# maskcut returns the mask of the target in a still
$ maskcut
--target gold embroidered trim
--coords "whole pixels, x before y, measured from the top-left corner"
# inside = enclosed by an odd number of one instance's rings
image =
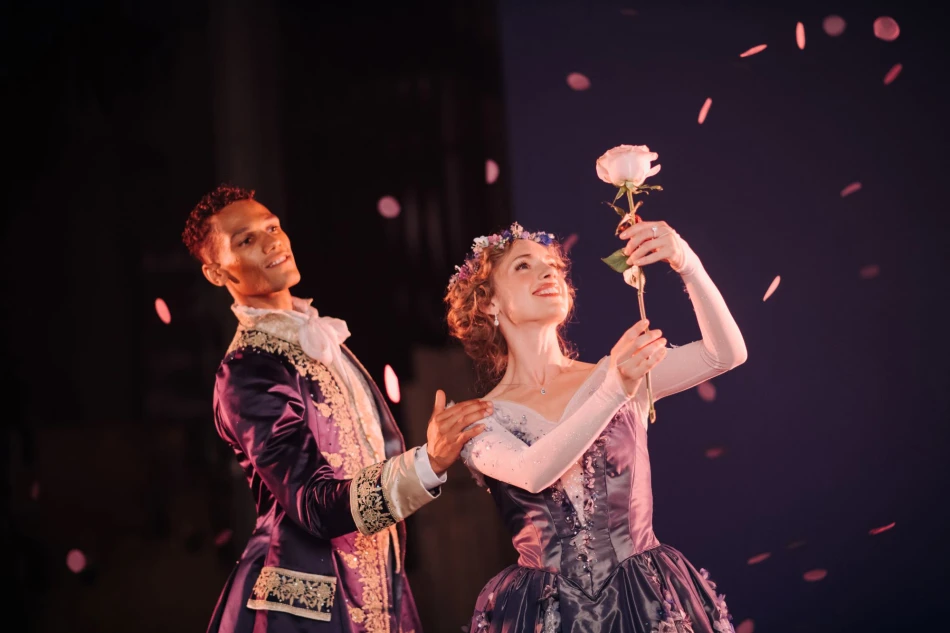
[[[390,618],[387,585],[382,583],[376,584],[364,582],[362,596],[364,606],[360,609],[367,633],[390,633]],[[372,535],[356,534],[355,547],[359,564],[359,572],[362,578],[369,578],[376,574],[378,569],[385,569],[390,535],[388,531],[383,531]]]
[[[290,342],[273,335],[257,330],[247,330],[239,328],[227,351],[227,355],[239,349],[252,348],[286,357],[300,374],[309,378],[316,378],[316,368],[322,364],[308,356],[299,345]]]
[[[280,611],[315,620],[330,621],[337,581],[335,577],[317,575],[304,573],[277,567],[264,567],[258,577],[253,587],[247,605],[250,609]]]
[[[365,535],[374,534],[383,530],[396,523],[389,506],[386,501],[381,483],[381,474],[386,462],[380,462],[364,469],[354,478],[351,484],[351,511],[359,532]]]
[[[373,458],[359,440],[359,433],[348,402],[335,375],[324,365],[308,356],[297,343],[262,331],[239,327],[234,339],[228,349],[228,354],[238,349],[253,348],[285,357],[301,375],[317,383],[324,397],[324,403],[314,403],[320,413],[333,420],[341,452],[324,454],[334,469],[338,468],[333,462],[339,461],[342,477],[355,480],[351,483],[351,509],[357,508],[358,476],[365,474],[364,469],[381,468],[382,463],[373,465]],[[350,607],[350,616],[355,623],[358,616],[365,624],[366,633],[390,633],[387,571],[390,539],[394,548],[398,546],[398,537],[395,533],[395,522],[389,514],[379,489],[373,501],[372,486],[378,487],[379,475],[377,471],[369,489],[363,492],[366,503],[372,502],[376,510],[369,515],[371,523],[374,515],[381,521],[384,513],[389,516],[389,523],[381,524],[376,530],[383,530],[388,525],[391,530],[367,536],[357,532],[354,560],[347,556],[347,566],[357,569],[363,597],[363,607]],[[359,529],[361,517],[354,509],[353,513]]]
[[[228,350],[228,354],[239,349],[254,348],[269,353],[280,355],[287,359],[301,375],[317,382],[324,397],[324,402],[315,404],[320,413],[327,417],[332,417],[337,428],[342,460],[342,475],[346,478],[354,478],[364,466],[356,429],[347,401],[337,380],[325,365],[309,357],[299,345],[259,330],[248,330],[239,328]]]
[[[337,469],[343,464],[343,459],[341,455],[337,453],[322,452],[322,454],[332,468]]]

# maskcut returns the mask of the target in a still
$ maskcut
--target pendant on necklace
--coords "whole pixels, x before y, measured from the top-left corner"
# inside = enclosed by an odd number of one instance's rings
[[[543,387],[541,390],[541,394],[544,395],[546,394],[546,391]]]

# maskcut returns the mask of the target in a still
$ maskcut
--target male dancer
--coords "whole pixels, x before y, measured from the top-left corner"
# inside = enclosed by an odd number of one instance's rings
[[[223,591],[207,631],[268,633],[297,631],[375,633],[421,633],[418,616],[403,568],[405,553],[405,518],[438,496],[447,468],[458,458],[462,445],[484,429],[480,424],[464,430],[490,413],[492,404],[476,399],[445,409],[445,394],[439,389],[427,431],[428,444],[408,451],[386,403],[366,370],[342,343],[350,334],[344,321],[320,316],[308,301],[291,296],[290,288],[300,282],[289,239],[275,215],[254,199],[254,191],[223,184],[203,197],[186,221],[183,240],[212,284],[227,288],[234,300],[233,311],[239,323],[235,337],[217,373],[214,400],[215,423],[219,434],[233,448],[255,498],[259,520]]]

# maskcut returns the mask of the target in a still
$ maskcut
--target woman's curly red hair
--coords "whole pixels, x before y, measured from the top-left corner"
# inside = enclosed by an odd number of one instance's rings
[[[504,374],[508,360],[508,350],[507,343],[499,328],[494,325],[494,317],[486,312],[494,295],[493,271],[509,252],[516,241],[512,240],[502,248],[486,248],[472,261],[475,271],[460,276],[449,288],[444,298],[447,308],[447,322],[450,335],[461,342],[467,355],[474,361],[478,383],[488,389],[495,386]],[[574,348],[566,338],[564,332],[573,312],[575,291],[569,276],[569,260],[557,241],[545,247],[554,253],[557,261],[562,266],[569,299],[569,312],[564,321],[558,326],[557,333],[562,353],[572,357],[576,355]]]

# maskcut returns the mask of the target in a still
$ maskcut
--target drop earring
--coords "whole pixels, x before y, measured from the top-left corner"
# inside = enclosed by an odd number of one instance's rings
[[[499,326],[499,322],[497,312],[495,316],[494,314],[494,326],[497,327]]]

